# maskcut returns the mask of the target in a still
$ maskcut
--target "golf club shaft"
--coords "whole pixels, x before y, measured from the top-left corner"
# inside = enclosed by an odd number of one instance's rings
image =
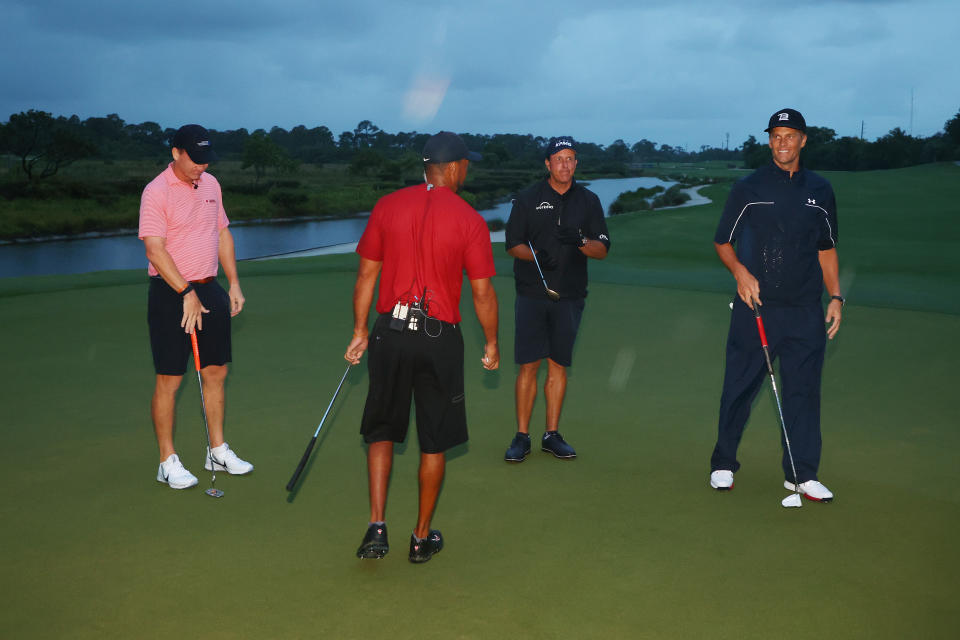
[[[763,350],[770,379],[775,398],[786,447],[794,479],[794,489],[799,492],[799,484],[791,447],[780,400],[776,384],[775,376],[769,352],[769,348],[764,326],[758,303],[754,299],[753,307]]]
[[[556,292],[550,289],[548,285],[536,255],[532,242],[528,241],[528,245],[531,251],[533,258],[533,260],[540,275],[542,282],[549,297],[554,298],[552,297],[557,296]]]
[[[326,410],[297,467],[293,475],[286,486],[286,491],[292,491],[308,460],[319,435],[321,429],[339,393],[352,365],[348,365]]]
[[[215,465],[212,459],[212,449],[203,393],[203,386],[199,353],[198,343],[195,330],[190,334],[194,360],[199,385],[202,414],[205,430],[207,442],[208,457],[212,471],[211,488],[214,488],[216,475]]]

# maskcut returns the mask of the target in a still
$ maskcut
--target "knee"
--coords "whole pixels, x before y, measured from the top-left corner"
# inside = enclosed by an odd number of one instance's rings
[[[540,360],[530,363],[521,364],[519,368],[518,375],[519,378],[527,379],[536,378],[541,362]]]
[[[155,393],[158,395],[174,395],[178,389],[182,380],[182,376],[162,375],[157,375],[156,380]]]
[[[208,384],[222,384],[226,378],[227,372],[227,365],[211,365],[201,369],[201,374],[204,382]]]

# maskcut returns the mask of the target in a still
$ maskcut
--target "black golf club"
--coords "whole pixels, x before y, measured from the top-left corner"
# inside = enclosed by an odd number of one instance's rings
[[[789,439],[785,423],[771,359],[769,353],[768,343],[763,322],[757,301],[753,300],[753,306],[761,342],[771,383],[775,398],[785,443],[794,479],[794,493],[781,501],[783,507],[801,507],[802,503],[799,492],[799,484]]]
[[[204,492],[210,496],[218,499],[224,495],[224,491],[215,488],[215,482],[216,476],[215,465],[212,459],[211,445],[203,392],[203,387],[199,354],[198,343],[195,330],[190,333],[195,366],[199,384],[202,413],[206,436],[207,444],[207,454],[212,472],[211,487]]]
[[[536,253],[531,242],[528,241],[528,245],[533,255],[533,260],[541,277],[546,293],[551,300],[558,301],[560,298],[559,294],[548,286],[541,268],[537,258]]]
[[[352,365],[348,364],[346,369],[326,410],[294,473],[290,480],[285,487],[288,492],[292,491],[309,458],[325,420],[331,409],[349,372]]]

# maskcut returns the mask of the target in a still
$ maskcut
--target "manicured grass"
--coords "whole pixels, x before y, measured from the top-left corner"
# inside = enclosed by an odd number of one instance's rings
[[[8,336],[0,345],[0,376],[4,391],[0,548],[4,593],[0,608],[5,637],[142,638],[201,635],[212,638],[381,637],[406,638],[892,638],[953,636],[960,555],[954,542],[960,506],[952,484],[960,442],[952,396],[960,347],[960,316],[940,294],[921,298],[940,307],[919,311],[899,287],[886,287],[890,274],[949,295],[951,283],[899,271],[911,235],[897,232],[897,216],[876,213],[874,197],[890,196],[889,206],[906,207],[914,194],[908,189],[883,191],[885,180],[912,180],[909,171],[833,177],[841,202],[841,263],[858,265],[840,335],[828,348],[823,391],[824,451],[821,478],[838,494],[835,503],[784,510],[777,418],[768,388],[760,395],[743,441],[735,491],[721,495],[706,487],[714,435],[731,285],[713,256],[710,240],[720,205],[611,219],[614,246],[608,261],[591,264],[591,285],[561,428],[581,456],[569,463],[535,451],[523,465],[506,465],[501,457],[513,433],[512,278],[501,246],[496,246],[504,367],[492,375],[479,368],[482,339],[467,300],[464,305],[470,445],[453,452],[434,524],[444,532],[448,547],[425,566],[411,566],[405,558],[416,506],[416,443],[399,448],[387,513],[392,549],[384,561],[358,561],[353,555],[364,530],[368,506],[363,446],[357,432],[366,392],[366,365],[352,371],[296,494],[283,490],[343,371],[356,257],[352,255],[241,264],[247,307],[235,322],[235,362],[228,383],[228,440],[257,466],[251,477],[217,476],[226,496],[217,502],[202,494],[211,477],[202,470],[203,433],[195,378],[186,377],[178,406],[177,449],[202,482],[198,489],[175,493],[154,481],[156,453],[148,411],[152,380],[145,322],[146,285],[141,271],[0,280],[0,311]],[[920,229],[948,224],[949,209],[911,207]],[[859,268],[873,254],[860,243],[865,234],[891,262]],[[949,167],[927,167],[933,175],[951,176]]]

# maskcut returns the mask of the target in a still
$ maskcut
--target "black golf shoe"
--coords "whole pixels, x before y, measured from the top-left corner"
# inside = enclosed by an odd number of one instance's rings
[[[552,453],[555,457],[563,459],[572,459],[576,458],[576,452],[570,445],[565,442],[559,431],[546,431],[543,436],[541,446],[542,451]]]
[[[363,559],[381,559],[385,556],[389,549],[386,525],[370,524],[361,544],[356,553],[357,557]]]
[[[413,563],[424,563],[430,560],[432,556],[440,551],[443,547],[443,539],[440,530],[430,530],[428,537],[421,541],[418,541],[415,535],[411,535],[409,556],[409,561]]]
[[[505,461],[510,462],[522,462],[531,450],[531,443],[529,434],[518,432],[513,439],[504,456]]]

